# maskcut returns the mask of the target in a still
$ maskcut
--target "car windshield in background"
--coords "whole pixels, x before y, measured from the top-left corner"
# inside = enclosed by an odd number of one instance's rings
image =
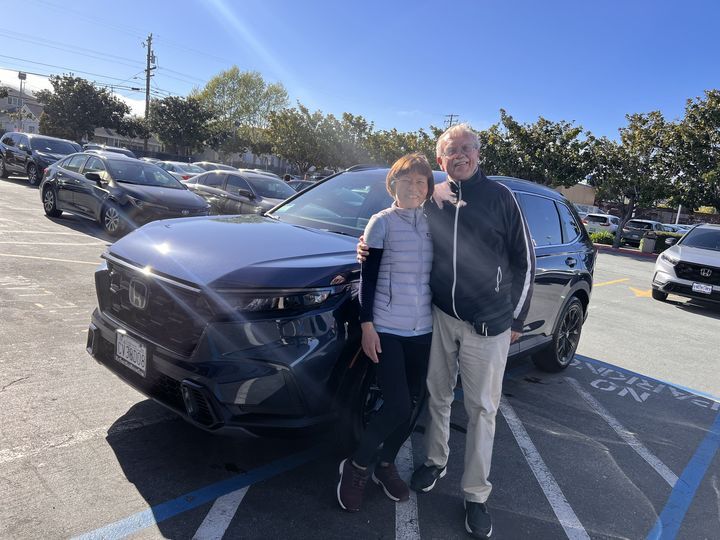
[[[720,251],[720,230],[712,230],[700,228],[696,228],[685,235],[681,242],[683,246],[711,250],[716,251]]]
[[[30,141],[31,148],[36,151],[57,154],[62,154],[64,155],[74,153],[78,151],[78,149],[70,143],[65,141],[53,139],[37,137],[33,137]]]
[[[155,165],[135,160],[108,160],[107,163],[111,177],[116,181],[120,182],[177,189],[187,189],[179,181],[159,167]]]
[[[194,173],[201,173],[206,172],[204,169],[198,166],[191,164],[186,164],[182,163],[184,164],[178,164],[177,166],[185,172]]]
[[[304,192],[296,198],[284,204],[269,214],[282,221],[357,237],[362,233],[370,217],[381,210],[390,206],[393,201],[385,189],[385,177],[365,171],[343,173]]]
[[[607,223],[608,219],[608,218],[604,217],[589,215],[587,215],[585,219],[590,223]]]
[[[284,200],[291,196],[296,194],[295,190],[294,190],[284,182],[267,176],[263,177],[251,176],[249,175],[245,177],[256,194],[263,198],[268,198]]]

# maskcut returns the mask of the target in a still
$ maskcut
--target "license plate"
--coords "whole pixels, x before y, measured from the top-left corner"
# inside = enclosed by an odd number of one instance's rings
[[[124,333],[116,332],[116,360],[145,378],[147,367],[147,349],[146,345]]]
[[[712,286],[710,285],[699,283],[693,283],[692,287],[692,291],[701,293],[706,294],[712,294]]]

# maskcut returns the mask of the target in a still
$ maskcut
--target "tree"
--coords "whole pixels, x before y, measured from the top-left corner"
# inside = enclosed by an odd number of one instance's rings
[[[443,131],[431,125],[430,129],[431,134],[422,129],[412,132],[400,132],[396,129],[378,131],[368,134],[367,141],[368,152],[372,162],[389,165],[405,154],[418,151],[424,153],[433,168],[439,168],[436,161],[435,144],[436,139]]]
[[[604,138],[590,140],[593,169],[590,182],[598,188],[598,197],[602,200],[616,205],[621,209],[620,223],[617,229],[620,231],[639,206],[653,206],[658,199],[666,198],[671,192],[669,157],[668,147],[670,142],[671,128],[658,110],[649,113],[626,115],[628,125],[620,129],[621,143]],[[619,247],[621,235],[616,233],[614,247]]]
[[[36,93],[36,99],[44,105],[45,120],[41,122],[41,133],[70,139],[78,141],[84,138],[92,140],[95,128],[100,127],[116,128],[124,116],[130,112],[127,105],[104,89],[97,89],[87,80],[69,75],[51,76],[49,80],[54,90],[43,90]]]
[[[120,120],[120,121],[116,127],[117,134],[131,138],[148,139],[150,136],[150,132],[147,119],[140,117],[134,116],[132,117],[126,117]]]
[[[249,149],[262,150],[264,145],[268,148],[268,141],[264,130],[268,127],[270,114],[281,110],[288,105],[287,91],[281,83],[266,83],[260,73],[249,71],[241,72],[237,66],[233,67],[214,76],[202,90],[192,92],[191,97],[197,98],[214,116],[215,124],[212,128],[214,135],[213,141],[222,152],[243,152]]]
[[[186,98],[171,96],[160,100],[155,100],[150,104],[149,125],[150,131],[156,134],[163,143],[174,148],[177,154],[183,154],[199,147],[211,136],[208,128],[208,122],[212,116],[199,100],[192,97]]]
[[[720,211],[720,90],[710,90],[705,92],[705,97],[687,101],[684,118],[673,128],[673,162],[676,166],[675,171],[675,201],[687,207],[695,209],[704,204],[713,206]]]
[[[322,168],[329,165],[331,161],[330,153],[327,146],[323,144],[323,134],[327,132],[326,118],[321,111],[310,112],[308,108],[298,102],[297,108],[288,108],[270,113],[266,135],[272,146],[274,153],[286,159],[297,166],[301,173],[308,171],[311,167]]]

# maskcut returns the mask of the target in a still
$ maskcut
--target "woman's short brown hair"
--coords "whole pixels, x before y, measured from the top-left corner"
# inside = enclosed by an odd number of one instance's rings
[[[395,182],[398,178],[412,173],[416,173],[426,177],[428,188],[427,198],[429,199],[433,192],[434,188],[434,179],[432,169],[426,156],[420,152],[414,152],[405,155],[395,161],[387,175],[386,182],[386,187],[391,196],[395,197]]]

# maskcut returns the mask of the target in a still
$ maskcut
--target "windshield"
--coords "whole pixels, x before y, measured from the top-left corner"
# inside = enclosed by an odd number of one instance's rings
[[[255,193],[262,198],[268,198],[284,200],[296,193],[293,189],[284,182],[270,177],[259,177],[247,175],[246,178]]]
[[[115,181],[142,185],[162,187],[177,189],[186,189],[184,185],[182,184],[171,175],[156,165],[135,160],[106,160],[110,175]]]
[[[33,137],[30,141],[31,149],[36,151],[57,154],[62,154],[64,155],[74,153],[79,150],[69,142],[55,139]]]
[[[176,166],[185,172],[194,173],[201,173],[205,172],[205,170],[198,166],[191,164],[181,163],[177,163]]]
[[[392,200],[385,187],[385,171],[370,170],[343,173],[309,189],[269,214],[282,221],[354,236],[361,235],[369,219],[372,215],[391,205]]]
[[[684,246],[716,251],[720,251],[720,229],[714,230],[715,229],[696,228],[685,234],[680,243]]]

